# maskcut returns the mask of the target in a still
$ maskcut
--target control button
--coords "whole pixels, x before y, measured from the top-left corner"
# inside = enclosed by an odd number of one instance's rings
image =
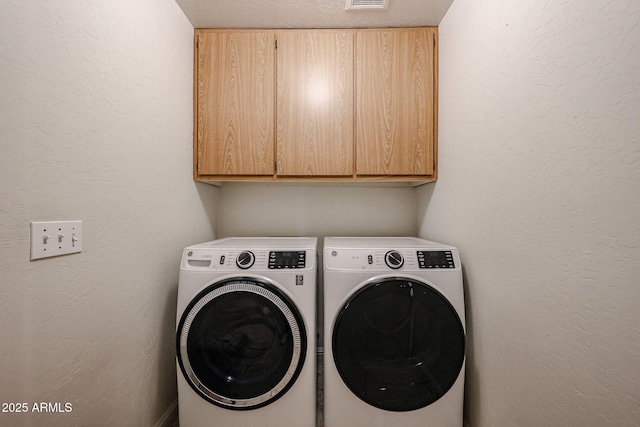
[[[225,256],[223,255],[221,256],[220,257],[219,264],[222,265],[224,265],[225,261]]]
[[[397,251],[393,250],[388,252],[387,252],[385,256],[385,262],[387,266],[393,269],[398,269],[403,266],[404,260],[404,259],[401,253]]]
[[[251,267],[254,263],[255,261],[255,257],[253,253],[249,251],[242,251],[238,256],[236,260],[236,264],[239,268],[243,269],[247,269]]]
[[[372,255],[368,255],[367,260],[368,264],[371,265],[373,264],[373,257]]]

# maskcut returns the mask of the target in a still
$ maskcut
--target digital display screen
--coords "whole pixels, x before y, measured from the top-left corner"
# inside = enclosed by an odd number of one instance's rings
[[[278,269],[305,268],[306,264],[306,251],[271,251],[269,254],[269,260],[268,267],[271,269]]]
[[[452,251],[417,251],[417,256],[420,269],[421,268],[455,268],[455,264],[453,258]]]

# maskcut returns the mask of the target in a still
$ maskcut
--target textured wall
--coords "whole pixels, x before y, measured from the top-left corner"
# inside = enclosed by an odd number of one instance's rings
[[[0,4],[0,401],[29,403],[43,402],[72,404],[72,413],[0,414],[0,426],[74,425],[149,426],[157,422],[175,400],[174,321],[179,258],[185,245],[212,238],[216,188],[192,182],[192,27],[173,0],[82,1],[8,0]],[[29,221],[76,219],[84,220],[83,253],[29,262]]]
[[[419,235],[459,246],[466,276],[469,337],[467,417],[471,427],[606,426],[640,426],[640,135],[640,3],[631,0],[595,1],[552,1],[456,0],[440,25],[440,90],[439,181],[417,189]]]
[[[318,185],[312,186],[280,184],[258,184],[256,185],[230,185],[221,187],[217,227],[219,237],[234,236],[271,236],[284,235],[313,236],[321,238],[327,236],[410,236],[415,234],[416,215],[413,187],[369,187],[347,186],[341,187]]]

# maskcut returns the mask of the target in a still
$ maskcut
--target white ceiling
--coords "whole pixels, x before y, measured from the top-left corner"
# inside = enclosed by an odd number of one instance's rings
[[[175,0],[195,28],[345,28],[433,26],[438,25],[451,4],[454,0],[390,0],[387,10],[345,10],[345,0]]]

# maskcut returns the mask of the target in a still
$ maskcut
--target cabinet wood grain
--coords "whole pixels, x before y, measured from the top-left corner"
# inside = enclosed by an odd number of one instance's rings
[[[351,176],[353,172],[353,113],[353,35],[353,31],[331,30],[298,30],[278,32],[276,110],[277,172],[278,176]]]
[[[417,28],[413,29],[359,30],[356,36],[356,123],[357,175],[434,176],[435,122],[435,64],[434,48],[437,28]]]
[[[274,157],[275,35],[274,31],[206,30],[196,30],[196,107],[195,121],[197,160],[197,173],[201,175],[245,175],[249,176],[274,175]]]

